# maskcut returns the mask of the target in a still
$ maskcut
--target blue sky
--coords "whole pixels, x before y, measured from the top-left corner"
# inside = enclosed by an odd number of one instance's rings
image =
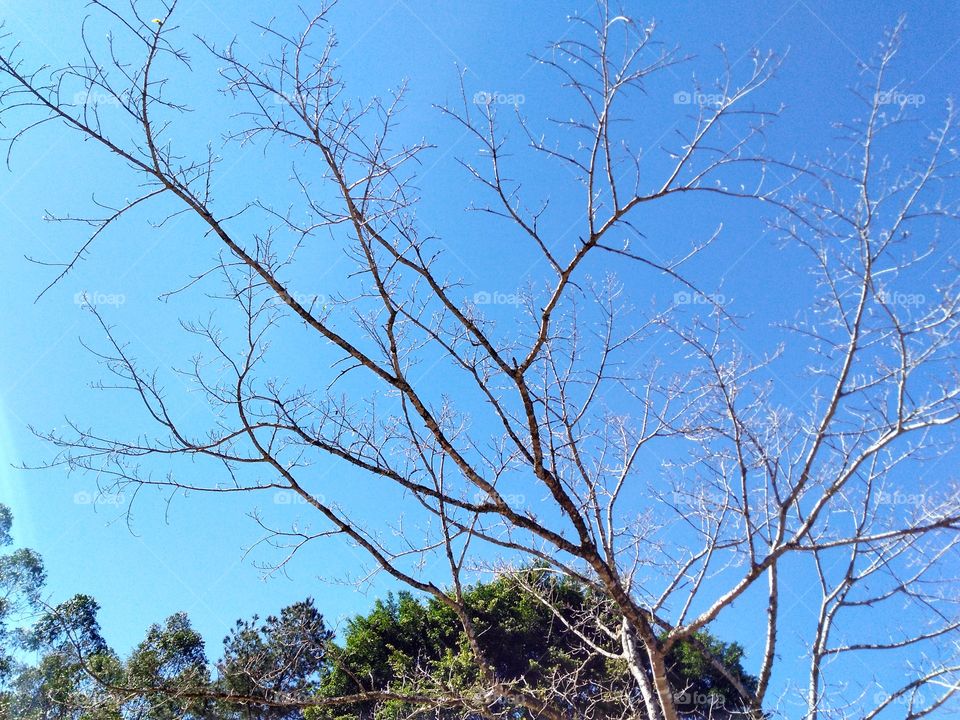
[[[129,529],[120,504],[89,502],[96,490],[92,477],[17,470],[13,464],[41,462],[51,451],[32,437],[27,426],[58,427],[67,416],[91,424],[135,425],[129,404],[88,387],[104,374],[80,342],[102,343],[96,324],[75,299],[80,292],[97,294],[106,317],[146,365],[179,365],[194,350],[176,326],[176,318],[203,315],[196,296],[180,296],[160,305],[155,297],[179,284],[185,269],[199,269],[215,252],[190,225],[176,222],[155,231],[144,226],[148,214],[132,216],[103,238],[77,270],[36,304],[33,299],[52,277],[51,269],[28,263],[23,257],[64,258],[80,240],[78,229],[43,222],[43,211],[83,214],[93,194],[108,201],[130,193],[121,165],[56,128],[47,127],[16,148],[8,171],[0,182],[0,286],[4,319],[0,332],[0,500],[14,508],[16,539],[43,554],[55,600],[83,591],[98,598],[108,638],[118,649],[131,646],[149,624],[184,609],[211,643],[216,643],[237,617],[271,612],[310,593],[332,621],[364,609],[373,601],[344,586],[319,582],[317,577],[347,570],[356,559],[340,546],[318,546],[303,554],[283,576],[264,581],[256,565],[262,549],[243,556],[259,535],[247,515],[256,506],[288,512],[272,498],[177,497],[167,506],[164,498],[148,492],[138,503]],[[566,15],[589,8],[590,2],[444,2],[429,0],[342,1],[333,14],[340,43],[337,53],[351,92],[359,96],[381,94],[409,77],[410,89],[400,131],[408,138],[425,137],[438,147],[425,155],[419,182],[424,197],[420,219],[452,248],[451,261],[475,290],[511,293],[518,285],[500,282],[504,267],[485,243],[485,232],[461,213],[475,192],[455,158],[476,151],[469,139],[431,106],[457,97],[459,64],[469,91],[521,97],[524,112],[539,117],[562,102],[554,77],[526,56],[567,31]],[[768,137],[772,149],[819,156],[828,146],[842,151],[829,124],[859,112],[847,87],[858,79],[857,62],[870,56],[887,29],[907,10],[906,44],[895,70],[923,100],[915,112],[922,125],[935,126],[960,74],[960,7],[954,2],[760,2],[626,2],[628,12],[659,20],[658,40],[695,56],[662,78],[676,93],[693,91],[693,75],[707,82],[718,71],[717,43],[724,42],[735,69],[748,65],[747,52],[754,47],[786,54],[783,66],[760,100],[786,108]],[[775,345],[778,335],[762,330],[771,317],[774,289],[785,304],[801,303],[807,282],[762,231],[761,217],[750,207],[702,204],[684,218],[690,232],[709,232],[721,216],[732,238],[715,290],[735,297],[741,309],[751,313],[751,349],[758,353]],[[196,65],[195,81],[170,90],[199,110],[175,135],[181,146],[196,148],[221,136],[229,104],[211,91],[215,68],[189,34],[195,33],[220,45],[236,36],[240,50],[257,57],[265,42],[249,21],[266,21],[278,9],[263,3],[183,0],[176,16]],[[1,0],[0,13],[29,63],[56,65],[77,55],[84,3]],[[281,199],[289,186],[281,161],[264,160],[263,147],[227,151],[217,177],[217,199],[227,205],[253,195]],[[686,110],[675,106],[649,118],[651,139],[667,138]],[[293,369],[306,372],[323,358],[287,359]],[[351,500],[375,506],[383,500],[352,490]],[[653,233],[670,230],[670,218],[651,218]],[[278,19],[287,28],[297,24],[292,13]],[[96,20],[90,23],[91,37],[98,37]],[[264,166],[276,173],[265,183]],[[786,384],[784,398],[799,390]],[[749,631],[731,626],[734,636]]]

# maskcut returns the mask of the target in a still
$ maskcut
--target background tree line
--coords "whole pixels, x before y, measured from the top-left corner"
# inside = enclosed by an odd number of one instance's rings
[[[2,639],[0,715],[4,720],[299,720],[368,719],[418,717],[483,717],[459,707],[444,707],[440,686],[467,695],[484,691],[483,679],[456,615],[436,599],[417,597],[406,591],[376,601],[370,611],[348,620],[339,641],[311,597],[283,608],[275,615],[237,620],[214,659],[184,612],[149,627],[144,638],[126,655],[110,647],[98,620],[99,605],[93,597],[81,593],[52,607],[43,601],[45,576],[41,557],[29,549],[18,549],[0,556],[0,635]],[[568,691],[570,717],[624,717],[624,698],[635,692],[624,664],[598,660],[566,629],[554,610],[560,606],[568,619],[585,612],[599,600],[586,588],[539,568],[529,568],[524,577],[555,598],[556,606],[545,605],[509,575],[472,585],[465,594],[480,636],[501,680],[548,688],[558,676],[577,678]],[[709,663],[695,644],[680,644],[670,658],[671,679],[681,691],[678,703],[687,717],[726,717],[738,708],[736,690]],[[756,683],[741,667],[742,649],[703,633],[696,639],[710,648],[743,683]],[[6,506],[0,506],[0,541],[10,546],[12,515]],[[441,704],[431,713],[402,696],[431,696]],[[532,719],[537,714],[521,709],[513,716]],[[492,711],[505,701],[487,696]],[[397,699],[376,697],[394,692]]]

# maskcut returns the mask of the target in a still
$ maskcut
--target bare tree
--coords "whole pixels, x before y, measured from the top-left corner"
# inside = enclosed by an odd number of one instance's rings
[[[540,718],[567,717],[564,677],[548,690],[497,677],[464,602],[464,586],[483,568],[512,573],[533,563],[585,584],[600,598],[595,612],[568,617],[546,592],[538,595],[589,653],[619,662],[634,683],[623,713],[657,720],[676,720],[679,688],[672,686],[664,657],[723,615],[764,613],[765,643],[752,688],[730,675],[741,700],[728,714],[911,719],[948,711],[960,685],[956,566],[960,502],[955,486],[932,497],[916,479],[922,468],[953,455],[960,406],[956,351],[960,315],[955,265],[939,235],[957,218],[955,109],[952,105],[909,164],[891,160],[910,106],[885,102],[902,28],[896,26],[861,79],[863,118],[840,126],[850,151],[821,161],[778,160],[764,149],[766,128],[780,109],[764,110],[754,99],[778,66],[775,56],[756,54],[744,75],[730,64],[659,158],[641,157],[631,120],[658,107],[647,86],[686,57],[653,41],[653,28],[601,4],[539,59],[572,96],[562,120],[503,115],[489,97],[472,102],[468,93],[439,111],[470,134],[480,153],[461,162],[480,190],[473,208],[539,258],[534,281],[496,321],[445,264],[444,247],[417,219],[416,167],[428,143],[398,144],[394,128],[404,92],[358,104],[347,100],[325,6],[296,37],[262,25],[277,49],[271,60],[247,60],[237,47],[204,47],[218,59],[242,128],[225,119],[229,145],[261,142],[295,150],[289,208],[255,200],[236,208],[212,199],[218,156],[183,157],[168,131],[186,109],[174,96],[190,62],[178,44],[173,1],[159,19],[93,1],[126,39],[103,48],[89,40],[84,61],[52,71],[25,68],[14,46],[1,54],[3,119],[19,129],[10,147],[40,123],[56,122],[115,156],[141,194],[95,217],[58,219],[88,224],[91,234],[53,280],[62,279],[120,217],[145,203],[192,216],[219,257],[212,268],[186,280],[184,291],[219,275],[242,322],[239,344],[211,321],[184,325],[211,349],[184,369],[219,421],[201,434],[177,422],[179,397],[138,364],[98,312],[110,349],[101,354],[119,389],[132,392],[151,416],[156,434],[87,430],[43,435],[61,450],[52,465],[92,471],[115,486],[226,493],[292,491],[317,513],[319,528],[277,527],[260,518],[286,564],[307,542],[331,537],[364,550],[376,571],[441,600],[458,616],[484,677],[484,689],[469,698],[438,687],[406,695],[422,708],[454,707],[492,717],[523,709]],[[699,259],[721,240],[718,232],[691,243],[645,244],[642,215],[682,197],[752,204],[791,251],[804,250],[817,285],[806,314],[782,318],[785,346],[771,356],[756,356],[742,342],[739,321]],[[565,215],[514,179],[524,170],[518,157],[551,163],[583,200],[572,243],[557,240],[554,217]],[[338,502],[337,489],[316,478],[320,464],[341,468],[372,493],[397,493],[408,520],[391,529],[368,508]],[[279,327],[330,363],[302,382],[272,375],[267,339]],[[332,295],[318,301],[299,253],[316,244],[350,258],[354,268]],[[778,649],[784,632],[799,635],[808,655],[808,678],[786,677]],[[674,300],[637,307],[616,273],[672,288]],[[857,666],[878,660],[905,671],[900,686],[880,692]],[[786,407],[765,374],[769,367],[815,388]],[[814,615],[781,602],[785,588],[819,584],[821,601]],[[446,562],[446,583],[428,579],[420,563],[440,557]],[[210,467],[178,471],[178,460],[200,460]],[[903,301],[919,287],[927,294],[922,304]],[[275,698],[290,704],[321,704],[314,698]],[[357,697],[377,695],[358,678]],[[522,138],[508,145],[506,127]]]

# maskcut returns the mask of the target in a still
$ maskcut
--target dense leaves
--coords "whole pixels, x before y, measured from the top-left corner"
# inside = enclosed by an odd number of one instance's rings
[[[473,615],[472,620],[498,680],[508,683],[522,683],[555,703],[562,702],[572,716],[621,717],[626,702],[637,700],[635,686],[624,662],[604,659],[590,652],[578,635],[598,645],[610,644],[594,627],[578,626],[576,634],[570,630],[584,617],[597,617],[596,599],[582,586],[531,570],[517,578],[506,576],[470,587],[464,598]],[[404,689],[424,694],[440,688],[460,690],[464,697],[475,697],[484,687],[460,622],[451,610],[435,599],[423,601],[406,592],[376,602],[372,611],[348,623],[341,656],[324,682],[321,693],[332,698],[366,690]],[[678,707],[687,715],[720,717],[740,709],[737,691],[705,657],[703,647],[724,663],[726,671],[750,689],[756,682],[741,666],[743,650],[737,643],[727,644],[702,632],[694,641],[679,643],[669,656],[669,669],[674,688],[678,688]],[[314,709],[312,718],[393,717],[412,714],[413,708],[401,702],[368,702],[332,711]],[[617,614],[599,611],[611,627],[617,627]],[[461,717],[462,710],[454,709],[449,717]]]
[[[186,717],[204,717],[209,703],[202,696],[209,688],[210,676],[202,637],[192,628],[186,614],[179,613],[168,618],[163,626],[154,625],[149,629],[146,637],[135,649],[127,661],[124,676],[124,685],[135,688],[156,688],[156,692],[145,692],[131,704],[139,706],[135,716],[147,720],[173,720]]]
[[[537,717],[532,710],[508,706],[484,678],[463,628],[462,619],[437,598],[419,598],[405,591],[376,601],[370,611],[349,620],[339,644],[311,598],[295,603],[264,619],[239,620],[224,640],[220,660],[210,663],[203,639],[183,612],[174,614],[161,624],[153,624],[125,659],[105,641],[98,619],[99,606],[95,599],[81,593],[51,608],[40,599],[44,578],[42,560],[30,550],[17,550],[0,557],[0,616],[3,688],[0,720],[334,720],[350,718],[385,720],[419,715],[446,718],[479,717],[478,707],[504,711],[516,719]],[[496,684],[520,685],[575,717],[621,717],[639,703],[635,682],[604,629],[618,626],[622,619],[586,587],[534,568],[464,588],[464,600]],[[729,676],[752,690],[756,681],[742,669],[742,647],[703,634],[677,645],[669,656],[669,671],[680,710],[688,717],[722,718],[738,707]],[[0,540],[10,545],[11,513],[0,505]],[[409,695],[446,698],[431,709],[402,700]],[[722,662],[727,678],[706,657],[704,650]],[[331,701],[366,693],[362,701]],[[17,654],[35,662],[16,664]]]
[[[18,549],[0,556],[0,681],[9,682],[16,666],[12,650],[17,640],[16,627],[20,619],[38,605],[45,577],[42,560],[38,554],[28,549]],[[0,546],[9,547],[12,543],[11,530],[14,516],[8,507],[0,505]],[[0,714],[7,714],[11,701],[11,694],[7,688],[0,696]]]
[[[28,549],[19,549],[0,556],[0,642],[4,648],[0,655],[0,679],[6,678],[10,672],[13,665],[13,659],[6,651],[11,639],[11,623],[15,623],[18,617],[38,603],[40,591],[45,579],[45,575],[42,561],[38,554]],[[0,546],[8,547],[12,544],[11,530],[13,519],[12,513],[8,507],[0,505]]]
[[[250,621],[238,620],[234,629],[224,640],[224,654],[219,666],[222,690],[231,695],[282,701],[289,698],[308,698],[320,681],[321,675],[327,666],[327,649],[334,635],[326,628],[323,618],[310,599],[283,608],[279,616],[270,616],[260,625],[256,616]],[[302,716],[297,708],[271,706],[254,702],[246,704],[243,716],[263,720],[291,720]]]

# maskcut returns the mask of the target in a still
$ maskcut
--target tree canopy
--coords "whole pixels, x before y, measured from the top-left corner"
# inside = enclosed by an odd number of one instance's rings
[[[626,664],[619,659],[605,659],[592,652],[591,644],[609,644],[609,637],[584,637],[571,630],[582,617],[590,615],[599,599],[582,586],[533,567],[520,576],[511,574],[473,585],[463,594],[476,631],[495,674],[503,682],[520,684],[549,702],[564,703],[571,717],[619,717],[640,700]],[[405,591],[377,601],[370,613],[356,617],[348,623],[338,659],[325,679],[320,693],[333,697],[369,689],[406,688],[417,693],[454,689],[463,694],[482,693],[483,684],[469,642],[455,613],[435,598],[420,599]],[[693,717],[723,717],[743,711],[731,681],[707,661],[710,655],[723,658],[724,670],[749,688],[757,682],[741,667],[742,649],[737,643],[725,643],[704,632],[674,648],[667,661],[682,712]],[[312,718],[403,717],[415,713],[408,703],[398,701],[381,706],[363,702],[346,711],[311,710]],[[609,627],[617,627],[623,620],[613,609],[603,613]],[[519,579],[537,587],[538,593],[529,592]],[[461,709],[452,709],[445,716],[460,717]],[[549,605],[539,598],[550,596]],[[519,718],[530,714],[519,710]]]
[[[510,700],[490,695],[458,616],[435,598],[402,591],[375,601],[371,609],[348,620],[338,640],[311,597],[283,608],[274,616],[236,620],[215,661],[208,657],[206,643],[183,612],[150,626],[142,640],[125,655],[110,647],[98,620],[99,603],[83,593],[50,607],[41,600],[44,578],[40,557],[21,548],[0,557],[0,583],[4,598],[4,682],[0,717],[6,720],[214,720],[348,720],[387,720],[431,715],[409,698],[436,697],[437,705],[431,713],[445,718],[482,717],[476,703],[503,710]],[[581,617],[594,615],[602,599],[583,585],[555,575],[541,566],[471,584],[464,592],[472,621],[496,676],[504,683],[521,685],[547,702],[564,701],[571,717],[621,718],[640,701],[625,662],[596,657],[589,645],[609,643],[609,638],[583,635],[577,628]],[[668,667],[676,687],[684,689],[677,706],[689,717],[724,717],[738,712],[737,691],[730,678],[751,687],[757,681],[741,667],[742,648],[703,632],[672,650]],[[0,505],[2,537],[9,546],[12,514]],[[623,620],[613,608],[600,612],[611,628]],[[518,718],[534,718],[537,714],[518,707],[512,714]],[[460,706],[445,701],[452,690],[464,699]],[[353,697],[355,702],[327,706],[324,702]],[[710,665],[709,657],[723,658],[723,669]]]

